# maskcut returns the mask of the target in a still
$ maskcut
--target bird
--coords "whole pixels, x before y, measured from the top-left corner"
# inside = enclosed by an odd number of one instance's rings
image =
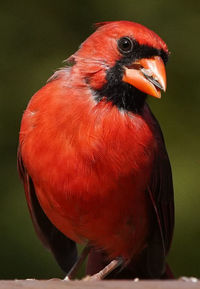
[[[146,100],[148,95],[160,99],[162,91],[166,91],[166,65],[169,55],[169,51],[165,42],[153,31],[138,23],[123,20],[97,23],[95,31],[82,43],[77,51],[67,59],[67,64],[52,75],[47,82],[30,100],[23,114],[19,135],[18,158],[18,171],[23,182],[27,203],[36,233],[46,248],[51,251],[61,268],[67,275],[66,280],[74,279],[80,265],[88,255],[86,274],[92,279],[155,279],[174,278],[166,260],[172,241],[174,224],[174,197],[171,167],[161,128]],[[83,244],[85,248],[79,259],[77,253],[77,244]]]

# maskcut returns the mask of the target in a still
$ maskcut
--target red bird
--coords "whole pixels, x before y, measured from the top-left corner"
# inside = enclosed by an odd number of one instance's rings
[[[169,250],[173,232],[174,220],[174,209],[172,175],[169,161],[160,127],[146,102],[147,94],[160,99],[161,91],[166,89],[166,77],[165,66],[169,54],[165,42],[154,32],[139,24],[125,21],[99,23],[97,29],[82,45],[77,52],[68,59],[72,65],[57,71],[49,80],[31,99],[23,115],[20,133],[18,156],[18,168],[23,181],[29,208],[36,232],[46,247],[50,249],[64,271],[68,272],[77,259],[76,243],[87,243],[87,248],[68,276],[70,278],[74,275],[79,263],[89,253],[87,273],[91,275],[96,273],[113,260],[105,270],[96,275],[100,279],[109,274],[109,278],[166,278],[171,276],[166,268],[165,258]]]

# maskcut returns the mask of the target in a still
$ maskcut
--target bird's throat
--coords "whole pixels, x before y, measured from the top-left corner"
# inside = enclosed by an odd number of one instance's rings
[[[138,113],[142,112],[147,95],[133,86],[127,83],[122,81],[123,76],[124,72],[122,61],[118,61],[115,65],[106,72],[106,81],[107,81],[99,90],[95,90],[95,100],[99,102],[103,99],[109,101],[107,102],[112,102],[113,105],[115,105],[121,110],[132,111],[130,112]]]
[[[129,84],[128,84],[121,81],[116,84],[112,85],[109,82],[104,85],[101,90],[96,91],[95,95],[97,96],[95,97],[98,102],[102,100],[102,99],[106,99],[109,102],[111,102],[119,108],[124,110],[133,112],[138,114],[142,112],[147,95]]]

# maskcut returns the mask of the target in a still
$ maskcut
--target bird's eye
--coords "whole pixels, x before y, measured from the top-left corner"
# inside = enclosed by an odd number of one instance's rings
[[[118,47],[119,51],[123,54],[127,54],[131,52],[132,52],[133,48],[133,41],[128,37],[123,37],[119,39],[118,42]]]

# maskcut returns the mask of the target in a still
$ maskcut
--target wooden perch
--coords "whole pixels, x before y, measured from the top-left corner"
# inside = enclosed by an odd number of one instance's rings
[[[140,281],[136,282],[132,281],[77,281],[64,281],[59,279],[43,280],[39,281],[34,279],[26,280],[0,281],[0,289],[30,289],[71,289],[92,289],[90,288],[99,289],[169,289],[200,289],[200,281],[194,278],[191,278],[186,281],[181,280],[171,281]]]

